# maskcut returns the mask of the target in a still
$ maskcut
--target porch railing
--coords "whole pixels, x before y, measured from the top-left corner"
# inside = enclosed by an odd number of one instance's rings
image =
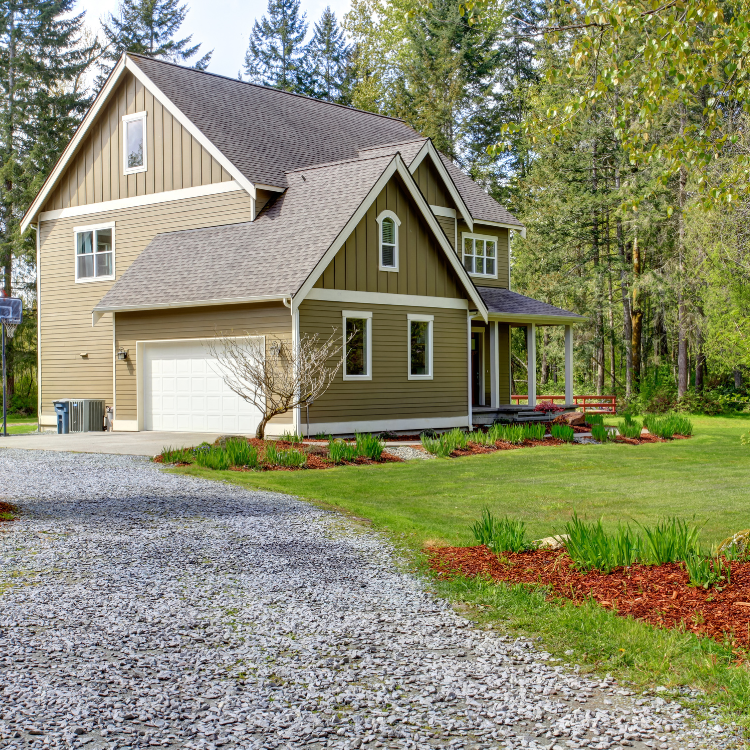
[[[603,396],[591,395],[573,396],[573,403],[577,406],[584,412],[616,414],[616,396],[612,395]],[[565,395],[536,395],[537,404],[543,401],[560,402],[564,404],[566,401]],[[511,395],[511,402],[518,405],[528,402],[528,395]]]

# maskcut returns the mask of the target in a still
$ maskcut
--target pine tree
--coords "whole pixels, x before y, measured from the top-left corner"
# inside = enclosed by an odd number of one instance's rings
[[[298,93],[307,93],[309,89],[309,76],[304,63],[304,41],[308,27],[305,14],[300,12],[300,0],[268,0],[267,15],[254,24],[244,62],[244,71],[250,81]]]
[[[32,304],[35,285],[35,238],[33,230],[21,237],[19,225],[21,218],[91,101],[83,84],[83,74],[94,57],[95,45],[86,43],[83,38],[83,13],[72,16],[75,0],[11,0],[0,3],[0,180],[0,267],[3,271],[2,286],[9,295],[25,297],[28,306]],[[14,389],[14,373],[18,365],[24,367],[13,344],[14,338],[8,346],[10,395]],[[28,314],[27,319],[33,326],[33,315]]]
[[[346,43],[344,31],[340,27],[334,14],[328,6],[323,12],[319,22],[315,24],[313,37],[306,49],[310,82],[310,94],[316,98],[337,103],[348,103],[351,86],[351,49]]]
[[[179,5],[179,0],[124,0],[121,5],[119,15],[110,14],[108,21],[101,24],[105,40],[105,49],[100,62],[101,73],[96,82],[97,88],[101,86],[124,51],[177,62],[187,62],[199,53],[200,44],[191,45],[192,35],[179,39],[175,38],[188,12],[188,5]],[[193,65],[196,69],[206,70],[213,52],[209,52],[197,60]]]

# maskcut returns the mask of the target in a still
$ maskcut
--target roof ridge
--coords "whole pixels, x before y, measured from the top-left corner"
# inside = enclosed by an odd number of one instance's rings
[[[315,169],[322,169],[342,164],[368,161],[372,160],[394,158],[396,154],[384,154],[382,155],[363,157],[355,157],[329,162],[322,163],[285,171],[284,174],[293,174],[295,173],[311,171]],[[400,152],[395,153],[400,154]]]
[[[139,53],[127,52],[128,56],[175,67],[183,70],[211,76],[272,92],[288,95],[322,104],[340,108],[349,111],[362,113],[402,123],[408,127],[411,127],[403,119],[374,112],[334,102],[330,102],[310,96],[247,81],[204,70],[200,70],[188,66],[180,65],[171,61],[164,60],[143,55]]]

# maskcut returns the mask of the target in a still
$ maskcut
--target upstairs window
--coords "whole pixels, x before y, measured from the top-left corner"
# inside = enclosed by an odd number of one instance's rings
[[[123,116],[124,175],[145,171],[147,162],[146,145],[146,112]]]
[[[470,275],[497,278],[497,238],[472,234],[463,234],[463,260],[464,266]]]
[[[400,223],[398,216],[393,211],[385,210],[376,218],[379,226],[379,269],[385,271],[398,271],[399,256],[398,230]]]
[[[75,229],[76,267],[76,281],[89,281],[109,279],[114,278],[114,224],[92,227],[80,227]]]
[[[345,348],[343,376],[344,380],[371,380],[371,324],[372,316],[371,312],[355,311],[342,311]]]

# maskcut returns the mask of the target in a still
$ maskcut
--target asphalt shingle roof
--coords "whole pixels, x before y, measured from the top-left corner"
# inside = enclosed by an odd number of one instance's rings
[[[554,317],[577,318],[585,321],[585,317],[574,313],[503,288],[485,287],[477,286],[479,293],[488,309],[489,313],[503,313],[511,315],[525,315],[543,317]]]
[[[158,234],[96,306],[95,310],[151,308],[192,303],[203,303],[276,296],[290,296],[296,293],[392,161],[391,155],[354,160],[287,174],[288,189],[252,222]]]

